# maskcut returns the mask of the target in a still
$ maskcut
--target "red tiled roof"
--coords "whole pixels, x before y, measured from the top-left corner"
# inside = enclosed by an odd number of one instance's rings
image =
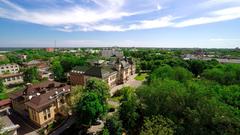
[[[1,100],[0,103],[0,107],[4,106],[9,105],[11,104],[11,100],[9,99],[4,99],[6,100]]]
[[[14,74],[6,74],[0,75],[0,78],[7,78],[11,77],[22,76],[24,74],[20,73],[16,73]]]

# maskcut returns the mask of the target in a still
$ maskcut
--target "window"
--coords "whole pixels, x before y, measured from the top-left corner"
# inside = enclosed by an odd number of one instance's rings
[[[47,116],[45,114],[44,116],[44,120],[47,120]]]
[[[48,118],[52,117],[51,116],[51,113],[48,113]]]
[[[63,98],[59,101],[63,104],[65,103],[65,102]]]
[[[34,112],[31,108],[32,118],[35,122],[36,121],[36,117],[35,110]]]
[[[43,111],[44,115],[44,120],[48,120],[46,119],[51,118],[51,115],[50,108],[48,108]]]

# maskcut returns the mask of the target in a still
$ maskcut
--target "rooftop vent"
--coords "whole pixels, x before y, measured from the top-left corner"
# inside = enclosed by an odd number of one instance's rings
[[[52,99],[54,98],[51,96],[49,96],[50,101]]]
[[[31,94],[29,97],[29,100],[31,100],[33,96]]]

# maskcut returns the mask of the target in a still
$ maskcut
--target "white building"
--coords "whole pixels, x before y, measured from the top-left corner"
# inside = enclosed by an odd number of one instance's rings
[[[18,64],[3,64],[5,65],[0,65],[0,75],[3,74],[7,74],[5,73],[11,74],[18,73],[19,72],[19,68],[20,69]]]
[[[3,81],[3,84],[6,85],[10,85],[19,84],[24,82],[23,78],[23,74],[21,73],[17,73],[13,74],[8,74],[0,75],[0,79],[4,80]]]

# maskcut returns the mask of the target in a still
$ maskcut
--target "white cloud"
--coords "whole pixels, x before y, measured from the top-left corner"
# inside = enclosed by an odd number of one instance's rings
[[[240,4],[240,1],[238,0],[207,0],[207,1],[200,4],[201,6],[206,8],[207,6],[207,8],[215,6],[223,5],[230,4]]]
[[[185,27],[197,25],[213,23],[222,21],[226,21],[240,18],[240,7],[231,7],[233,8],[229,8],[215,11],[210,13],[208,16],[196,18],[185,20],[179,23],[177,23],[176,22],[175,27]]]
[[[95,3],[97,7],[86,7],[81,4],[77,4],[77,0],[63,0],[70,5],[61,7],[56,6],[41,8],[37,6],[39,8],[29,8],[18,5],[13,2],[9,0],[0,0],[0,17],[9,19],[14,20],[27,22],[47,26],[57,30],[65,32],[82,31],[120,31],[118,32],[133,30],[151,29],[167,27],[177,28],[199,25],[218,22],[231,20],[240,18],[240,6],[226,8],[215,10],[217,11],[208,10],[197,15],[200,17],[192,16],[186,16],[180,19],[176,17],[176,11],[172,12],[164,12],[165,8],[167,11],[170,7],[166,8],[162,4],[168,1],[172,2],[172,0],[159,1],[157,0],[135,0],[131,1],[123,0],[84,0],[89,2]],[[233,3],[238,3],[239,0],[209,0],[204,4],[212,5],[208,3],[216,4]],[[60,2],[57,0],[43,0],[45,4],[49,2],[54,3]],[[126,8],[130,3],[136,5],[129,5],[135,8],[130,9]],[[39,3],[38,4],[42,2],[39,0],[35,0]],[[148,8],[144,7],[149,4]],[[150,14],[155,13],[157,14]]]
[[[144,29],[148,29],[159,28],[172,26],[175,23],[171,22],[174,20],[174,17],[170,16],[165,16],[167,17],[163,17],[158,19],[151,20],[147,20],[141,21],[141,22],[137,24],[133,24],[128,27],[127,30],[135,30]]]
[[[233,41],[240,41],[240,39],[235,38],[237,39],[233,38],[211,38],[210,41],[219,42]]]

